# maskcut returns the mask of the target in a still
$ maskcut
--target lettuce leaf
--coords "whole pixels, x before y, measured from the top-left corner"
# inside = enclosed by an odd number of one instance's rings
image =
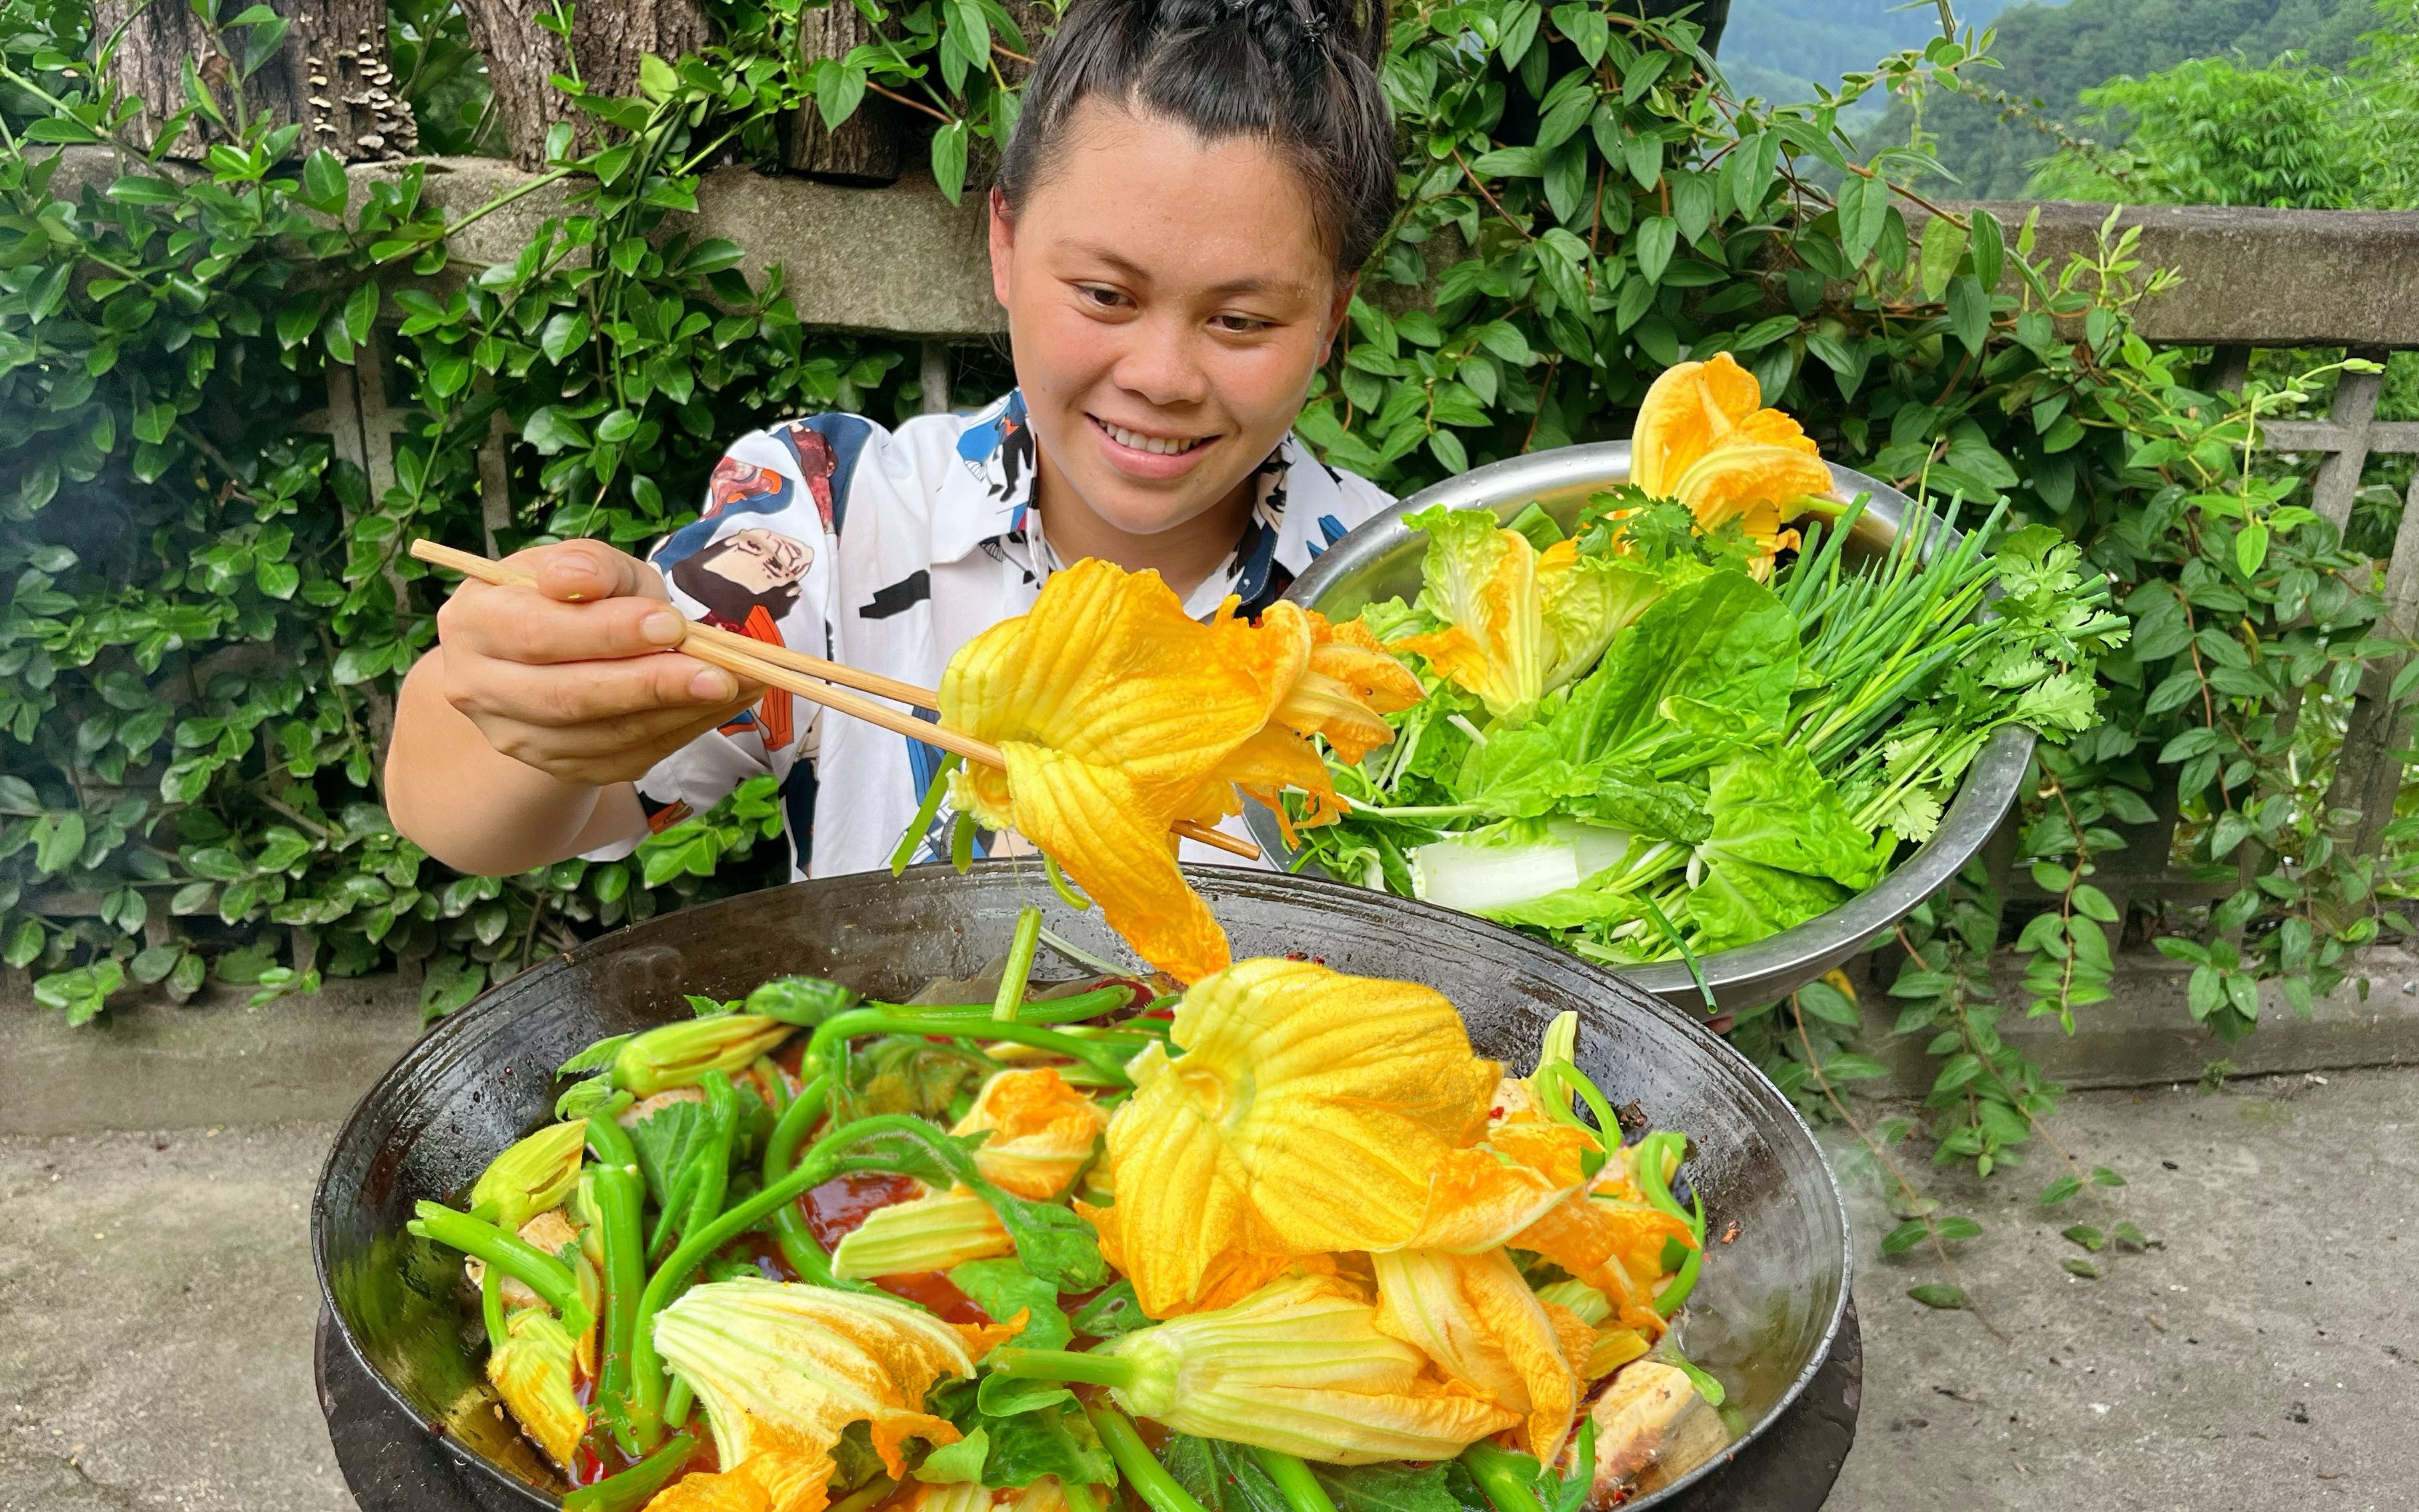
[[[1853,891],[1871,887],[1885,870],[1892,845],[1856,825],[1832,784],[1823,779],[1801,750],[1784,748],[1743,752],[1714,773],[1707,797],[1713,830],[1700,854],[1709,865],[1726,858],[1830,880]]]
[[[1799,627],[1795,618],[1770,590],[1741,573],[1724,570],[1676,589],[1654,604],[1612,646],[1595,671],[1577,684],[1555,721],[1570,759],[1580,763],[1603,762],[1667,729],[1672,719],[1665,704],[1675,696],[1729,711],[1735,719],[1778,729],[1786,717],[1798,672]]]

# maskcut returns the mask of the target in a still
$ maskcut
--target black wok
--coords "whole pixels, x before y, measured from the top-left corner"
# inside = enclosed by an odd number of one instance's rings
[[[553,1507],[562,1483],[502,1418],[482,1377],[479,1330],[456,1301],[460,1257],[404,1234],[415,1200],[455,1198],[500,1149],[548,1116],[555,1066],[595,1039],[687,1015],[683,993],[735,997],[770,976],[825,975],[876,996],[906,997],[935,979],[974,977],[1004,952],[1018,908],[1040,902],[1054,933],[1113,962],[1132,959],[1096,915],[1064,909],[1029,864],[998,862],[961,875],[944,868],[805,882],[686,911],[615,933],[515,979],[442,1022],[376,1084],[340,1132],[314,1197],[313,1238],[319,1282],[344,1344],[398,1405],[460,1464],[482,1506]],[[1469,917],[1350,887],[1210,867],[1191,872],[1241,956],[1294,953],[1317,958],[1341,970],[1420,980],[1446,994],[1462,1011],[1476,1048],[1525,1071],[1548,1020],[1566,1009],[1582,1014],[1578,1059],[1617,1105],[1634,1101],[1653,1125],[1688,1130],[1697,1147],[1687,1172],[1707,1205],[1710,1234],[1738,1226],[1735,1242],[1713,1246],[1682,1328],[1682,1347],[1728,1383],[1744,1446],[1777,1418],[1826,1362],[1847,1304],[1848,1248],[1841,1196],[1805,1125],[1769,1082],[1687,1015],[1553,949]],[[1045,948],[1036,980],[1090,974]],[[1656,1506],[1684,1494],[1702,1471],[1629,1505]]]

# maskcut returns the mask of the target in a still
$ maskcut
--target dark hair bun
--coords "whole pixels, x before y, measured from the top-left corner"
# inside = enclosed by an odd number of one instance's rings
[[[1185,123],[1210,140],[1253,135],[1290,156],[1309,184],[1321,236],[1346,271],[1359,269],[1384,232],[1396,205],[1394,146],[1391,114],[1378,78],[1387,46],[1387,0],[1077,0],[1035,60],[1017,129],[1003,157],[998,184],[1012,210],[1042,177],[1076,105],[1094,96]]]

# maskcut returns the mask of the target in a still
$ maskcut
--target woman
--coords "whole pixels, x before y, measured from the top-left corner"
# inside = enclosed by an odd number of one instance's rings
[[[1391,124],[1376,73],[1386,36],[1383,4],[1333,0],[1079,0],[1038,58],[989,208],[994,288],[1009,317],[1018,388],[972,416],[928,416],[888,430],[858,415],[819,414],[742,438],[716,468],[703,518],[671,534],[645,563],[582,540],[520,552],[536,588],[464,585],[439,615],[439,642],[406,678],[388,770],[389,805],[404,834],[463,872],[508,874],[579,854],[613,856],[762,772],[781,778],[798,873],[823,876],[885,865],[913,816],[939,753],[887,731],[823,712],[666,649],[681,633],[670,605],[755,636],[929,687],[968,638],[1029,608],[1050,571],[1088,555],[1160,575],[1200,615],[1236,595],[1248,614],[1267,605],[1328,545],[1390,502],[1378,487],[1313,458],[1289,429],[1346,317],[1355,274],[1394,214],[1395,165]]]

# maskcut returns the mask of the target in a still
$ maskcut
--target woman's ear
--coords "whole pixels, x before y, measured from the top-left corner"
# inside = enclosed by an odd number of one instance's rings
[[[1358,272],[1343,280],[1333,296],[1325,325],[1319,354],[1319,361],[1322,364],[1327,361],[1348,316],[1348,309],[1357,289]]]
[[[1014,247],[1014,218],[1002,191],[995,184],[988,193],[989,216],[987,237],[994,296],[1004,308],[1009,304]]]

